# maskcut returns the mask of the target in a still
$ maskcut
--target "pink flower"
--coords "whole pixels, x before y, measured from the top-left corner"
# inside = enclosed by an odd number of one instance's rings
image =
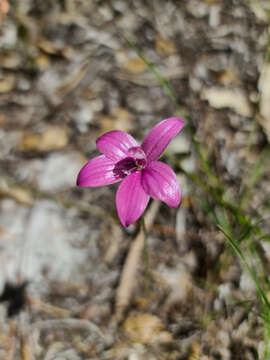
[[[150,196],[166,203],[171,207],[177,207],[181,199],[180,187],[174,172],[169,166],[162,162],[156,161],[160,156],[174,136],[181,130],[184,124],[183,120],[174,117],[163,120],[147,134],[140,147],[132,136],[122,131],[117,130],[108,132],[98,138],[96,142],[98,148],[103,155],[98,156],[87,162],[78,174],[77,185],[83,187],[93,187],[106,185],[122,181],[117,191],[116,198],[116,206],[121,223],[126,227],[135,222],[143,213],[148,203]]]

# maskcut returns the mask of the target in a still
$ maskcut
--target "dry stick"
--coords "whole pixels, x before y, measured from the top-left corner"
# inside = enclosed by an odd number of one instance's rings
[[[21,335],[21,340],[20,338],[21,344],[21,359],[24,360],[34,360],[34,359],[31,348],[30,342],[29,335],[25,336],[26,335]]]
[[[116,305],[115,314],[115,318],[118,324],[123,319],[123,315],[129,304],[134,287],[136,275],[137,273],[140,260],[144,247],[144,232],[142,228],[141,228],[137,236],[131,246],[125,263],[122,272],[120,282],[116,294],[115,307]],[[145,227],[147,232],[151,228],[155,217],[158,211],[160,204],[158,201],[154,201],[151,206],[145,217]]]
[[[90,333],[94,333],[98,335],[103,339],[105,339],[105,336],[98,326],[88,320],[83,319],[67,318],[63,318],[61,319],[41,320],[34,323],[33,323],[31,327],[32,331],[34,331],[34,329],[43,330],[49,330],[51,331],[57,329],[65,329],[84,330],[89,332]]]
[[[21,340],[21,359],[24,360],[33,360],[33,358],[29,341],[27,338],[27,340],[23,338]]]
[[[14,356],[15,347],[15,343],[16,325],[16,321],[13,319],[11,319],[9,323],[9,338],[8,345],[6,351],[6,355],[5,360],[13,360]]]
[[[19,315],[19,320],[18,318],[19,324],[19,330],[20,346],[21,350],[20,352],[21,356],[21,360],[34,360],[34,356],[32,350],[32,345],[30,336],[29,315],[28,311],[26,310],[25,312],[21,312]]]
[[[31,307],[35,308],[38,310],[48,314],[55,317],[60,318],[64,318],[71,317],[72,315],[72,311],[58,307],[48,304],[45,303],[39,299],[34,298],[28,295],[27,294],[27,299],[28,303]]]

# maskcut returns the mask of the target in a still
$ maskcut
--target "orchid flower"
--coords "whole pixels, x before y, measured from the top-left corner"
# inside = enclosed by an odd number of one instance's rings
[[[171,207],[178,207],[181,199],[180,187],[175,174],[173,170],[166,164],[157,160],[175,135],[181,130],[184,124],[183,120],[173,117],[162,121],[153,128],[147,135],[140,146],[130,134],[116,130],[108,132],[99,137],[96,142],[98,150],[104,155],[95,157],[86,163],[80,171],[77,180],[77,185],[81,187],[94,187],[107,185],[121,181],[121,183],[116,194],[116,204],[118,215],[122,224],[126,227],[135,222],[143,213],[149,201],[150,197],[165,202]]]

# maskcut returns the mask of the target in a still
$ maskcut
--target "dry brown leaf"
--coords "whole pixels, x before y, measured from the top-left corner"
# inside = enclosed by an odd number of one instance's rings
[[[176,46],[174,42],[173,41],[162,38],[159,36],[157,36],[155,43],[156,51],[161,55],[170,55],[175,53],[176,51]]]
[[[8,122],[8,117],[4,114],[0,114],[0,127],[4,127]]]
[[[34,200],[32,195],[31,192],[24,188],[16,185],[13,183],[8,184],[4,179],[3,182],[1,180],[0,184],[0,196],[5,196],[13,198],[13,199],[19,203],[21,203],[27,205],[32,205]],[[0,235],[1,233],[1,227],[0,229]]]
[[[163,343],[168,343],[172,341],[172,336],[168,331],[164,331],[164,327],[160,319],[156,316],[149,313],[139,313],[137,314],[132,314],[127,317],[123,324],[123,329],[125,333],[132,342],[140,343],[144,344]]]
[[[55,126],[49,126],[41,135],[39,149],[47,151],[50,150],[60,149],[64,147],[68,144],[68,138],[67,129],[63,127]]]
[[[39,143],[40,137],[39,135],[31,134],[33,133],[28,133],[27,135],[26,133],[22,139],[21,143],[19,145],[20,150],[30,150],[37,149]]]
[[[6,356],[5,360],[12,360],[14,359],[15,345],[16,324],[15,320],[11,319],[9,323],[9,329],[8,340],[6,346]]]
[[[53,42],[50,41],[44,38],[40,38],[37,43],[38,47],[43,51],[46,53],[51,55],[56,54],[58,53],[59,49],[56,48]]]
[[[14,88],[16,80],[15,75],[13,74],[7,74],[1,79],[0,80],[0,93],[6,93],[10,91]]]
[[[36,134],[32,133],[25,134],[19,146],[20,149],[24,151],[34,150],[43,151],[47,151],[60,149],[64,147],[68,144],[68,136],[66,127],[54,126],[49,126],[40,134]]]
[[[190,354],[188,358],[188,360],[198,360],[200,359],[201,351],[201,347],[199,343],[192,343],[190,347]]]
[[[43,70],[49,67],[50,63],[50,59],[48,55],[41,53],[36,57],[35,61],[36,63],[36,64],[40,70]]]
[[[211,106],[218,109],[225,108],[230,108],[240,115],[242,116],[251,117],[252,115],[252,108],[249,102],[247,97],[244,92],[239,89],[231,89],[215,87],[202,89],[201,98],[208,101]]]
[[[131,113],[127,110],[124,108],[119,108],[110,116],[104,116],[99,119],[99,123],[101,124],[101,133],[104,133],[113,130],[121,130],[127,132],[129,132],[132,128],[132,123],[133,117]]]
[[[34,201],[32,196],[30,192],[27,190],[23,188],[18,186],[13,186],[15,187],[10,188],[9,192],[9,196],[10,196],[13,198],[19,203],[27,205],[32,205]]]
[[[33,360],[33,357],[30,344],[28,338],[23,337],[21,340],[21,359],[24,360]]]
[[[8,69],[15,69],[20,65],[21,61],[21,60],[20,56],[16,53],[15,52],[9,53],[4,51],[0,53],[0,67],[2,67]]]
[[[71,316],[72,314],[72,312],[68,310],[61,308],[45,303],[38,299],[32,298],[34,297],[27,296],[27,300],[29,304],[37,310],[41,311],[55,317],[60,318],[66,318]]]
[[[231,70],[224,70],[226,71],[222,71],[216,74],[218,82],[222,85],[226,86],[228,85],[235,84],[239,83],[239,79],[236,73]]]
[[[134,58],[134,59],[129,60],[123,64],[124,69],[132,73],[138,74],[144,72],[146,69],[146,65],[144,61],[142,59],[138,58]]]

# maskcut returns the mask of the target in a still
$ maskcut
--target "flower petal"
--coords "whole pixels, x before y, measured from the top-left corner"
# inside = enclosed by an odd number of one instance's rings
[[[158,159],[169,143],[172,139],[182,128],[184,124],[184,121],[176,117],[172,117],[162,121],[158,124],[148,133],[143,142],[141,146],[147,156],[148,162],[153,161]]]
[[[181,199],[180,187],[175,174],[173,170],[166,164],[158,161],[154,161],[149,164],[146,169],[143,170],[142,183],[143,187],[147,194],[148,194],[155,199],[160,200],[166,203],[172,207],[178,207]]]
[[[122,131],[115,130],[106,133],[99,137],[96,142],[98,149],[108,158],[115,162],[120,160],[126,157],[131,157],[127,150],[132,147],[138,146],[136,140],[129,134]]]
[[[120,181],[121,179],[114,171],[115,163],[103,155],[94,158],[87,162],[80,171],[77,178],[77,186],[84,187],[91,187],[102,186],[114,183]]]
[[[142,171],[138,171],[133,173],[125,178],[120,185],[117,192],[116,197],[116,204],[119,218],[122,224],[126,227],[133,223],[141,216],[145,209],[148,203],[149,199],[149,195],[146,194],[141,184]]]

